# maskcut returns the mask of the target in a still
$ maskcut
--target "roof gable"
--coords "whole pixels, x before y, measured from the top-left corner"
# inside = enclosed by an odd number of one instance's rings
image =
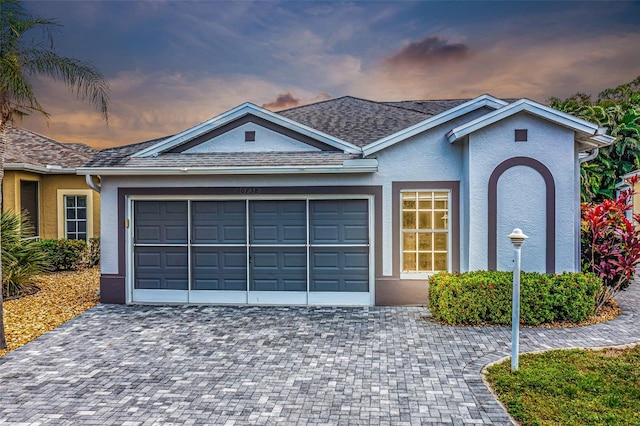
[[[250,103],[245,103],[229,111],[175,135],[165,139],[132,155],[133,158],[140,157],[153,157],[165,153],[172,153],[185,152],[213,139],[228,131],[250,122],[270,130],[307,144],[317,149],[324,150],[338,150],[347,153],[357,153],[361,152],[359,148],[349,143],[274,113]]]
[[[504,101],[486,94],[477,98],[467,101],[411,126],[376,141],[368,145],[363,148],[364,155],[368,156],[395,144],[439,125],[481,108],[490,108],[497,109],[502,108],[508,104]]]
[[[509,105],[497,110],[457,127],[447,133],[447,139],[452,143],[465,137],[470,134],[487,126],[491,125],[516,114],[523,112],[536,116],[556,124],[570,129],[576,132],[576,141],[581,143],[581,150],[587,150],[608,145],[616,139],[606,135],[606,129],[592,123],[552,108],[527,99],[522,99]]]

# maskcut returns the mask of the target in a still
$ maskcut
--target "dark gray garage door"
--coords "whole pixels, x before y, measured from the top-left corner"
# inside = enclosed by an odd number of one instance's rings
[[[370,282],[369,199],[296,199],[292,200],[137,200],[133,202],[133,272],[132,302],[248,303],[369,305],[373,300]]]

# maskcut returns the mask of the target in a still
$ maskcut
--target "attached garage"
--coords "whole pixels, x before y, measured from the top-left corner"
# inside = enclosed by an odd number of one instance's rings
[[[129,237],[132,254],[129,264],[131,281],[130,301],[134,303],[167,303],[295,304],[370,305],[374,304],[372,239],[371,198],[303,198],[269,199],[261,198],[229,199],[194,198],[186,199],[150,199],[142,197],[130,199],[129,217],[131,225]]]

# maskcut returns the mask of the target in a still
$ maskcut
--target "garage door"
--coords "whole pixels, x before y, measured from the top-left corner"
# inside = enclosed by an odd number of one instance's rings
[[[374,300],[370,277],[371,261],[369,199],[305,199],[261,200],[132,200],[132,219],[133,225],[131,238],[133,253],[130,269],[131,302],[289,304],[372,305]]]

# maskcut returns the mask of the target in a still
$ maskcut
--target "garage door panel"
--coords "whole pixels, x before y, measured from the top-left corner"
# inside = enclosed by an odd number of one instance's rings
[[[349,292],[369,292],[369,252],[367,247],[312,247],[310,254],[310,291]]]
[[[188,206],[187,202],[179,201],[140,201],[135,203],[135,234],[136,238],[135,243],[142,244],[179,244],[187,242],[188,234],[187,224],[188,214]]]
[[[177,289],[184,290],[188,288],[188,252],[187,247],[137,247],[134,259],[135,273],[134,288],[159,289]]]
[[[242,244],[246,242],[246,203],[243,201],[194,201],[192,204],[192,239],[194,243],[201,244]]]
[[[250,219],[251,228],[250,232],[252,244],[302,244],[306,243],[306,204],[304,201],[278,200],[273,201],[254,201],[250,202]]]
[[[238,248],[234,247],[192,247],[192,290],[238,290],[242,291],[247,289],[246,271],[246,251],[243,247]]]
[[[254,248],[250,250],[251,261],[250,266],[251,291],[306,291],[306,249],[303,247],[297,248],[269,247],[267,248]]]
[[[367,244],[369,239],[368,216],[368,204],[367,200],[311,200],[309,203],[309,215],[310,237],[311,244]]]

